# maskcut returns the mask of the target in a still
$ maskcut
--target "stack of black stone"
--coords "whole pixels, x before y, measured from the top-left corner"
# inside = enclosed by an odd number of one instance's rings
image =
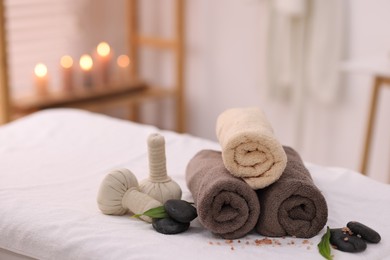
[[[176,234],[181,233],[187,230],[190,226],[190,222],[197,217],[197,212],[195,207],[187,201],[175,199],[171,199],[164,203],[164,209],[168,216],[164,218],[154,218],[152,223],[153,227],[157,232],[165,234]]]
[[[351,221],[347,223],[347,227],[339,228],[330,230],[330,243],[335,249],[346,252],[360,252],[364,251],[367,247],[367,243],[379,243],[381,239],[379,233],[363,224],[355,221]]]

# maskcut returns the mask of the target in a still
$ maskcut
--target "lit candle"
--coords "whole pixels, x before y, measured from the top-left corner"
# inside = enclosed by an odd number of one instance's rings
[[[131,76],[130,66],[131,66],[129,57],[126,55],[119,55],[117,59],[117,80],[119,84],[125,84],[130,82]]]
[[[35,85],[36,93],[39,95],[46,95],[48,92],[48,73],[46,65],[43,64],[43,63],[39,63],[35,66],[34,70],[35,76]]]
[[[93,85],[92,78],[92,73],[93,61],[90,55],[85,54],[80,57],[80,59],[79,64],[82,71],[83,77],[83,85],[87,87],[91,87]]]
[[[63,90],[68,92],[72,90],[73,88],[73,60],[70,56],[66,55],[62,57],[60,62],[62,69]]]
[[[97,49],[97,54],[98,70],[99,80],[102,85],[105,85],[109,83],[110,79],[110,68],[111,54],[111,50],[110,45],[106,42],[102,42],[98,44]]]

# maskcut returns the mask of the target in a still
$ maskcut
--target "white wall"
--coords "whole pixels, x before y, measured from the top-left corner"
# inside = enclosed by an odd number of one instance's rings
[[[264,26],[262,17],[264,12],[261,2],[251,1],[244,1],[227,0],[223,1],[188,1],[187,34],[187,73],[186,78],[188,110],[188,126],[191,133],[215,140],[214,128],[217,115],[228,107],[237,106],[261,105],[262,85],[260,81],[264,78],[262,74],[262,57],[261,52],[264,42],[261,37],[264,30]]]
[[[214,130],[216,117],[225,109],[236,106],[260,106],[266,113],[274,128],[276,134],[284,144],[291,145],[295,143],[293,131],[295,126],[290,104],[271,100],[266,96],[265,63],[266,1],[262,0],[189,0],[187,4],[187,71],[186,79],[188,112],[187,121],[190,133],[215,140]],[[350,71],[345,74],[346,78],[342,87],[342,96],[339,102],[330,106],[317,103],[313,100],[307,102],[303,131],[303,146],[298,148],[304,160],[324,165],[345,167],[358,170],[362,152],[372,79],[370,74]],[[363,0],[347,0],[348,10],[347,25],[348,31],[347,58],[353,60],[364,60],[371,56],[389,57],[390,45],[390,31],[385,29],[390,20],[388,13],[390,2],[386,0],[367,1]],[[371,164],[369,168],[369,175],[378,180],[387,181],[389,176],[390,140],[390,120],[386,114],[389,109],[389,91],[385,90],[379,108],[378,124],[376,126]]]

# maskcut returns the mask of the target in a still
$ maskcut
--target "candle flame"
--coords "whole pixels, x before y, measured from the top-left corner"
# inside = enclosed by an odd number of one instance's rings
[[[86,71],[91,70],[93,65],[93,61],[90,55],[85,54],[80,57],[80,61],[79,62],[81,69],[86,70]]]
[[[35,67],[34,71],[36,76],[41,78],[46,76],[47,74],[47,69],[46,65],[45,65],[42,63],[38,63]]]
[[[97,47],[97,51],[98,55],[105,57],[109,55],[110,53],[110,47],[108,43],[106,42],[102,42],[100,43],[99,43]]]
[[[62,67],[65,68],[71,68],[73,65],[73,59],[68,55],[66,55],[62,57],[60,62]]]
[[[126,55],[120,55],[117,59],[117,63],[119,67],[124,68],[128,67],[130,63],[130,60],[128,56]]]

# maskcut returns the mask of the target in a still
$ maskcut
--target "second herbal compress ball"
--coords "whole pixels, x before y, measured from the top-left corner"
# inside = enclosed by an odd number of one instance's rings
[[[180,186],[173,180],[167,175],[166,166],[165,144],[165,140],[163,136],[157,133],[155,133],[150,135],[147,141],[148,146],[149,166],[149,171],[150,173],[148,178],[140,182],[140,191],[146,194],[163,203],[171,199],[181,199],[182,192]]]

